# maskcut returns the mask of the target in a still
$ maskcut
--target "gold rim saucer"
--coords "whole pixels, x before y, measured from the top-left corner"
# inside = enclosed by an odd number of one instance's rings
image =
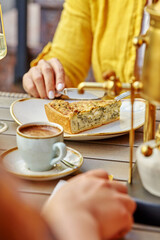
[[[66,167],[63,163],[59,162],[55,167],[48,171],[38,172],[32,171],[28,169],[27,168],[24,161],[20,156],[18,152],[18,148],[16,147],[11,149],[10,149],[5,152],[1,155],[1,158],[2,164],[7,171],[23,179],[39,181],[43,181],[56,179],[64,177],[69,175],[76,171],[82,166],[83,162],[83,158],[81,154],[77,151],[72,148],[67,147],[67,154],[65,158],[64,159],[76,165],[78,169],[72,169],[68,167]]]

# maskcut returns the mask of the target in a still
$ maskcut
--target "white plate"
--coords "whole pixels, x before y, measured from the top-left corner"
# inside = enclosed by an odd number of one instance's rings
[[[17,148],[13,148],[9,150],[2,154],[2,163],[6,170],[15,175],[21,178],[29,180],[42,181],[57,179],[68,175],[76,171],[80,168],[83,163],[83,158],[81,154],[77,151],[71,148],[67,147],[67,154],[65,158],[64,157],[65,160],[74,164],[77,166],[77,169],[74,169],[67,167],[62,163],[58,163],[55,167],[48,171],[38,172],[32,171],[27,168],[25,163],[23,159],[20,156]]]
[[[128,133],[130,131],[131,127],[131,104],[129,99],[124,99],[126,100],[122,100],[122,105],[120,109],[120,120],[104,125],[100,127],[85,131],[81,133],[77,134],[69,134],[65,133],[63,137],[67,140],[95,140],[109,138],[117,136]],[[47,121],[48,123],[48,120],[45,113],[44,105],[49,102],[50,102],[50,100],[38,99],[34,98],[31,98],[27,99],[23,99],[13,102],[10,108],[10,111],[13,118],[17,123],[21,125],[22,124],[37,121]],[[145,114],[145,101],[141,99],[136,99],[134,105],[134,129],[136,129],[140,127],[144,124]]]

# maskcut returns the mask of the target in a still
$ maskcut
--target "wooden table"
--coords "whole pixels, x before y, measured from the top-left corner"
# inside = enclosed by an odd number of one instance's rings
[[[84,159],[84,163],[81,168],[79,172],[85,172],[92,169],[101,168],[114,175],[114,178],[121,182],[126,183],[128,178],[129,168],[129,136],[127,133],[126,135],[114,138],[104,140],[84,141],[80,142],[76,141],[66,141],[67,146],[71,147],[79,151],[83,155]],[[12,118],[9,111],[11,103],[16,100],[27,96],[23,94],[13,94],[0,92],[0,119],[7,123],[9,127],[8,130],[0,135],[0,154],[7,150],[16,146],[16,129],[17,125]],[[45,201],[47,200],[53,190],[55,185],[57,184],[58,180],[51,180],[53,181],[41,182],[27,181],[23,181],[19,190],[26,200],[30,202],[32,205],[40,210]],[[151,240],[160,239],[160,228],[148,226],[137,224],[135,224],[131,232],[126,235],[124,239],[129,240]],[[139,128],[141,129],[136,130],[135,136],[134,151],[134,163],[135,161],[135,152],[138,146],[142,143],[143,135],[143,128]],[[156,126],[160,121],[160,111],[158,108],[157,113],[157,117]],[[64,178],[65,180],[68,178]]]

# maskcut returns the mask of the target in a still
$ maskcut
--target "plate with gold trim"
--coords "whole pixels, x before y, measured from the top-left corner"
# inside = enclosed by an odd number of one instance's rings
[[[9,172],[23,179],[39,181],[45,181],[54,179],[58,179],[69,175],[76,171],[82,166],[83,162],[83,158],[81,154],[77,151],[72,148],[67,147],[67,154],[65,158],[63,159],[77,166],[76,170],[69,167],[68,167],[61,162],[57,163],[51,170],[38,172],[29,170],[26,166],[25,162],[24,161],[19,154],[18,149],[17,147],[8,150],[1,155],[2,163],[5,169]]]
[[[123,98],[122,103],[120,110],[120,120],[107,124],[101,126],[93,129],[89,130],[76,134],[72,134],[64,133],[64,139],[69,140],[77,140],[75,141],[84,140],[94,140],[110,138],[118,136],[123,135],[129,132],[131,128],[131,106],[130,99],[124,99]],[[51,100],[44,99],[30,98],[25,98],[27,99],[23,99],[17,100],[11,104],[10,111],[11,114],[14,120],[20,125],[26,123],[37,121],[48,121],[47,117],[45,113],[44,105],[51,101]],[[143,126],[145,117],[145,101],[142,99],[135,99],[134,106],[134,129],[137,129]]]

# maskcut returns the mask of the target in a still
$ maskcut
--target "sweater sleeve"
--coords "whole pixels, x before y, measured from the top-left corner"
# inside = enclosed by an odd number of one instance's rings
[[[88,0],[66,0],[59,24],[52,42],[47,44],[37,58],[31,62],[31,66],[35,66],[41,58],[48,60],[54,57],[60,60],[60,61],[64,67],[66,74],[69,78],[75,87],[84,80],[87,75],[91,63],[92,41],[91,21],[90,14],[90,6]]]

